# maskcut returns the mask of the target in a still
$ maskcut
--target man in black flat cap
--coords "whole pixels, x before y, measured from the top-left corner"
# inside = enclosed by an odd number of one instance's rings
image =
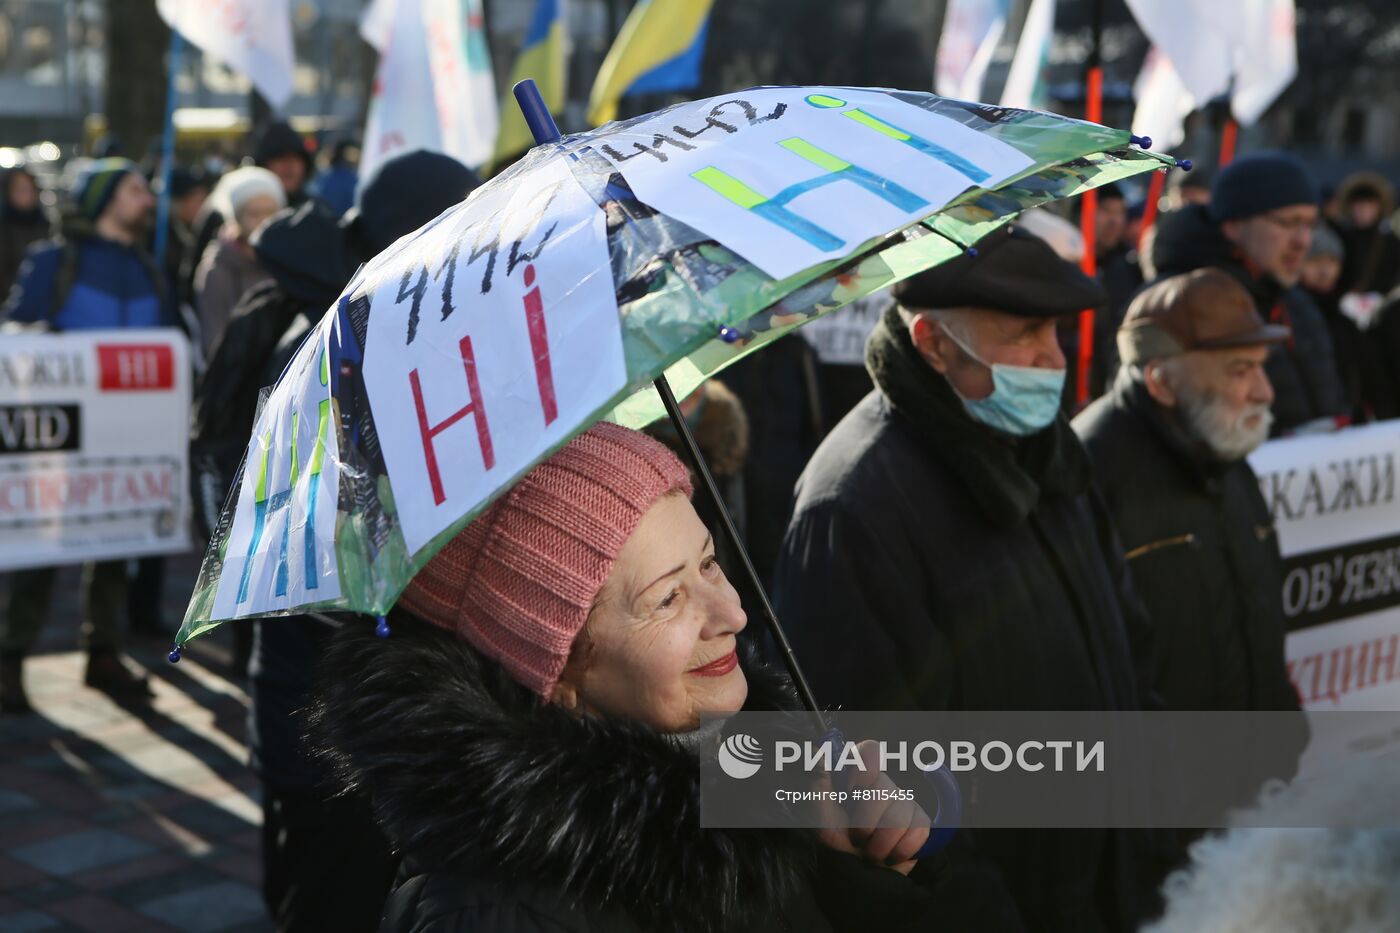
[[[1091,487],[1089,459],[1059,409],[1066,362],[1056,338],[1057,317],[1102,304],[1104,289],[1038,239],[1014,227],[979,242],[977,255],[966,255],[896,285],[896,300],[867,343],[866,364],[877,386],[825,439],[799,481],[795,509],[776,573],[774,603],[822,703],[859,710],[1133,710],[1148,706],[1149,638],[1110,516]],[[1131,930],[1153,909],[1156,857],[1140,834],[1094,830],[1021,830],[972,833],[976,846],[998,866],[1028,929],[1068,933]]]

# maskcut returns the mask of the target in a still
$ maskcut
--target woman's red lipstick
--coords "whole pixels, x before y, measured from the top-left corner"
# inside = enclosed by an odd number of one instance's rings
[[[732,651],[719,659],[687,672],[695,675],[705,677],[717,677],[726,675],[738,666],[737,651]]]

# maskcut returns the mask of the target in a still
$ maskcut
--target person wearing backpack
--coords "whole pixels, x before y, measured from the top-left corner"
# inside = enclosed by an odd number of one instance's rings
[[[156,202],[136,164],[121,158],[98,159],[78,175],[56,239],[33,247],[0,314],[0,320],[24,323],[58,331],[172,326],[174,321],[156,262],[143,246]],[[119,651],[119,623],[127,598],[126,560],[89,562],[83,569],[81,641],[88,654],[85,683],[114,697],[137,699],[151,695],[147,680],[128,669]],[[49,612],[57,569],[39,568],[11,573],[9,604],[0,616],[0,711],[21,713],[30,709],[22,682],[23,659],[33,645]]]

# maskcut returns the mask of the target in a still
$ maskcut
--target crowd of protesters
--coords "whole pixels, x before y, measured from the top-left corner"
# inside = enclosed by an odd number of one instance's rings
[[[1286,671],[1278,536],[1246,457],[1267,439],[1400,415],[1400,240],[1390,227],[1395,192],[1381,175],[1355,174],[1324,198],[1307,166],[1283,153],[1250,153],[1216,172],[1176,177],[1150,230],[1115,186],[1099,192],[1093,277],[1080,272],[1071,225],[1042,213],[988,236],[979,246],[739,362],[681,404],[818,696],[830,706],[870,710],[1300,710]],[[699,712],[793,708],[796,697],[745,630],[753,595],[730,585],[737,556],[707,533],[717,518],[672,450],[680,442],[668,425],[640,433],[602,424],[565,446],[438,553],[414,578],[391,616],[393,639],[313,615],[258,621],[245,628],[252,763],[263,783],[265,899],[283,930],[390,930],[879,929],[1108,931],[1197,929],[1210,879],[1162,893],[1197,834],[1115,830],[965,832],[937,857],[915,862],[928,821],[912,809],[899,831],[806,834],[699,829],[697,812]],[[260,397],[360,265],[466,196],[480,180],[446,155],[411,151],[358,178],[353,142],[339,144],[320,174],[301,135],[275,123],[252,142],[249,163],[218,176],[175,169],[164,256],[152,256],[152,183],[137,164],[113,155],[86,162],[51,217],[34,175],[19,167],[0,176],[0,323],[50,329],[181,327],[198,353],[190,444],[196,527],[211,534],[246,447]],[[83,569],[83,637],[89,686],[136,701],[150,688],[120,653],[122,621],[157,629],[161,560],[95,562]],[[50,610],[55,570],[12,572],[0,625],[0,707],[24,713],[23,662]],[[1063,323],[1084,308],[1096,309],[1092,404],[1080,411],[1070,387],[1078,330]],[[1266,779],[1290,779],[1308,734],[1300,716],[1292,754],[1263,760],[1236,800],[1246,807]],[[1238,859],[1223,836],[1196,848],[1207,869]]]

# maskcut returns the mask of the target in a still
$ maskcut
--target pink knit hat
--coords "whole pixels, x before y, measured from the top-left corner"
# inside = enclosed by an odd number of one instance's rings
[[[547,698],[563,671],[572,646],[620,552],[648,509],[668,492],[692,492],[688,470],[666,446],[639,432],[603,421],[581,434],[531,471],[452,540],[419,571],[401,595],[399,604],[417,616],[453,632],[502,665],[517,681]]]

